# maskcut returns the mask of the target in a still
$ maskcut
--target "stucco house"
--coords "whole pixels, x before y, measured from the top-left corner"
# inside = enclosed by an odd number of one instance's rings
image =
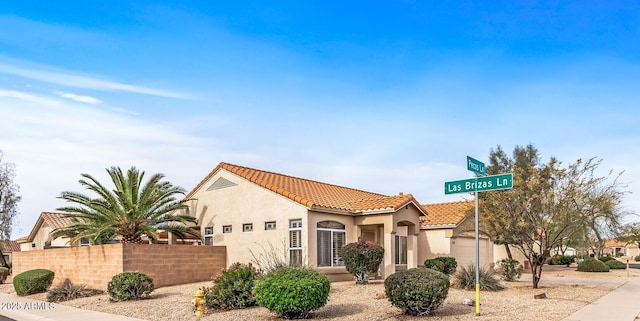
[[[9,264],[12,262],[12,258],[13,252],[19,252],[20,248],[19,244],[15,241],[9,240],[2,240],[4,241],[0,241],[0,250],[1,250],[4,257],[6,263]]]
[[[272,248],[276,249],[291,262],[314,266],[334,280],[351,278],[343,265],[339,250],[343,245],[363,239],[381,244],[386,250],[379,274],[385,278],[397,270],[415,267],[420,264],[418,257],[418,236],[420,232],[420,218],[426,215],[425,211],[411,194],[385,195],[252,168],[225,163],[220,163],[187,194],[189,209],[184,212],[197,218],[206,245],[227,245],[227,266],[234,262],[251,262],[265,254]]]
[[[64,237],[60,237],[53,240],[49,241],[49,234],[55,229],[70,225],[72,221],[67,215],[67,214],[55,212],[42,212],[34,225],[30,234],[17,240],[20,245],[20,250],[23,251],[39,250],[49,248],[75,246],[88,246],[90,242],[86,239],[83,239],[73,244],[69,244],[69,238]]]
[[[475,263],[475,232],[473,211],[475,206],[474,201],[463,201],[428,204],[421,204],[427,215],[421,217],[421,229],[418,240],[420,248],[418,260],[422,263],[428,258],[440,256],[450,256],[456,258],[459,267]],[[494,245],[488,236],[481,233],[479,237],[479,257],[481,266],[494,264]]]
[[[603,254],[615,257],[618,256],[634,257],[640,255],[640,251],[637,244],[623,242],[617,239],[610,239],[605,241],[604,249],[603,250]]]

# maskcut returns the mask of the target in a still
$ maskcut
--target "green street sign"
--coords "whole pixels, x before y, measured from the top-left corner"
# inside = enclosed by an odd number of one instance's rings
[[[485,164],[469,156],[467,156],[467,169],[482,176],[486,176],[485,169]]]
[[[513,186],[513,173],[508,173],[506,174],[500,174],[469,179],[447,182],[445,182],[445,194],[450,194],[486,191],[509,189]]]

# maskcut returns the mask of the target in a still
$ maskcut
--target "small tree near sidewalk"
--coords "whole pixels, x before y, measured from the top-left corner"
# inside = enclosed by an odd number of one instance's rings
[[[369,273],[376,273],[378,270],[384,255],[384,248],[378,244],[368,241],[357,241],[359,242],[349,243],[342,247],[341,252],[342,258],[348,272],[354,275],[356,284],[363,285],[368,284]]]

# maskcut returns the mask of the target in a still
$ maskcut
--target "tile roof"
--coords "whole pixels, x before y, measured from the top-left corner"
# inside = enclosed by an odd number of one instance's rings
[[[624,242],[617,239],[609,239],[605,241],[604,246],[605,247],[624,247],[628,244]]]
[[[41,227],[43,223],[46,223],[54,229],[64,227],[73,224],[69,214],[56,212],[42,212],[39,217],[31,231],[26,240],[19,239],[20,243],[24,243],[33,241],[36,234]]]
[[[68,214],[64,213],[50,212],[41,212],[41,218],[50,226],[54,229],[65,227],[72,224],[72,221]]]
[[[422,211],[419,204],[411,194],[404,194],[389,196],[326,183],[255,169],[222,162],[214,169],[195,187],[184,197],[187,199],[203,186],[207,181],[221,169],[226,170],[309,208],[322,208],[346,211],[353,213],[362,213],[376,211],[395,211],[412,202]]]
[[[464,218],[466,218],[468,213],[475,206],[474,201],[459,201],[455,202],[451,202],[431,204],[422,204],[423,208],[428,215],[420,218],[422,227],[437,226],[450,226],[454,227],[461,223]]]
[[[3,253],[16,252],[20,251],[20,246],[17,241],[5,240],[4,241],[0,241],[0,247]]]

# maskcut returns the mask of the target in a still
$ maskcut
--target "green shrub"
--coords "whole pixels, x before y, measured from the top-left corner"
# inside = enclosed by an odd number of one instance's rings
[[[451,286],[458,289],[475,290],[475,280],[476,276],[474,263],[465,267],[463,266],[454,273]],[[480,268],[479,272],[480,282],[480,289],[484,291],[498,291],[504,289],[499,280],[486,268]]]
[[[548,258],[547,257],[546,263],[550,265],[568,265],[574,262],[575,262],[575,256],[559,255],[554,255]]]
[[[610,260],[604,263],[611,269],[626,269],[626,264],[620,261],[616,260]]]
[[[299,267],[286,267],[274,271],[260,278],[256,283],[254,287],[254,291],[256,302],[260,305],[286,319],[303,318],[307,318],[310,311],[318,309],[326,305],[330,289],[330,283],[327,277],[312,269]]]
[[[500,267],[502,275],[502,279],[506,281],[511,282],[515,281],[521,277],[523,271],[523,267],[521,263],[517,260],[513,259],[507,259],[500,260]]]
[[[85,288],[87,287],[83,284],[79,285],[74,285],[69,279],[65,279],[62,285],[50,289],[47,293],[47,302],[61,302],[75,299],[79,298],[92,296],[104,293],[101,290]]]
[[[426,268],[413,268],[411,269],[397,272],[389,276],[384,282],[385,288],[385,293],[392,305],[400,309],[406,314],[414,316],[420,316],[429,314],[436,310],[447,297],[450,286],[449,277],[445,274],[435,270]]]
[[[635,259],[636,262],[640,262],[640,256],[636,256]]]
[[[457,263],[454,257],[435,257],[437,258],[429,259],[425,260],[424,267],[438,271],[447,275],[454,273],[457,267]]]
[[[604,263],[602,261],[591,258],[587,258],[582,262],[578,265],[577,270],[583,272],[609,272],[609,267]]]
[[[0,284],[3,284],[7,277],[8,277],[9,273],[9,269],[4,267],[0,267]]]
[[[574,255],[568,256],[566,255],[562,255],[560,259],[560,263],[567,266],[576,261],[576,256]]]
[[[560,261],[560,255],[554,255],[549,257],[548,257],[545,262],[546,264],[551,265],[557,265],[561,264]]]
[[[142,273],[138,272],[124,272],[114,276],[110,282],[108,282],[107,291],[110,297],[110,301],[118,301],[135,300],[148,298],[151,293],[154,289],[153,279]]]
[[[213,282],[213,287],[205,290],[205,294],[206,306],[215,309],[229,309],[250,307],[256,305],[255,297],[252,293],[255,281],[261,273],[250,264],[247,265],[239,263],[234,263],[227,269],[223,270],[221,276],[217,277]]]
[[[602,262],[606,263],[606,262],[611,260],[615,260],[615,258],[608,256],[600,256],[602,257],[598,257],[598,261],[599,260]]]
[[[348,272],[354,275],[356,284],[368,284],[368,274],[377,272],[384,256],[384,248],[378,244],[367,241],[360,241],[358,242],[350,243],[343,246],[340,254]]]
[[[55,274],[53,271],[45,269],[35,269],[23,272],[17,275],[13,278],[13,282],[14,288],[16,292],[19,296],[23,296],[47,291],[47,290],[51,285],[53,281]]]

